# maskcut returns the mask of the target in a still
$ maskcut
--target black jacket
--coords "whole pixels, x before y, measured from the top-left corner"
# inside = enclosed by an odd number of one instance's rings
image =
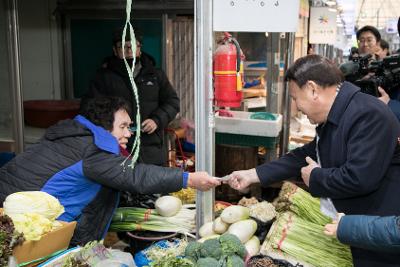
[[[309,188],[311,194],[316,197],[330,197],[338,211],[347,214],[373,215],[384,216],[400,215],[400,126],[397,119],[388,107],[383,102],[372,96],[360,92],[359,88],[345,81],[341,88],[328,115],[326,124],[317,127],[317,132],[320,137],[319,150],[322,168],[316,168],[311,172]],[[308,155],[317,162],[316,153],[316,139],[310,143],[288,153],[276,161],[262,165],[256,168],[262,184],[266,185],[292,177],[300,177],[300,169],[307,165],[305,159]],[[364,267],[373,266],[400,266],[400,255],[391,254],[363,249],[352,248],[353,259],[356,266]]]
[[[107,230],[114,210],[118,204],[120,190],[142,194],[155,193],[164,193],[177,191],[182,188],[182,171],[178,169],[166,168],[141,164],[137,164],[134,169],[121,165],[125,158],[119,155],[119,148],[117,140],[108,132],[102,128],[94,125],[82,116],[78,116],[73,120],[65,120],[49,128],[40,142],[31,146],[0,169],[0,201],[1,205],[8,194],[20,191],[44,191],[56,197],[64,207],[65,211],[58,219],[66,221],[79,221],[70,245],[83,245],[90,241],[102,239]]]
[[[141,120],[142,122],[148,118],[153,119],[159,128],[152,134],[141,133],[141,145],[140,162],[151,164],[162,165],[166,162],[166,153],[164,145],[164,130],[167,126],[175,117],[179,111],[179,99],[168,79],[163,71],[155,68],[154,63],[150,56],[143,53],[140,58],[141,68],[140,72],[135,78],[135,82],[138,89]],[[83,98],[83,104],[87,99],[101,95],[122,97],[129,102],[132,111],[130,115],[133,122],[135,122],[137,105],[134,100],[134,95],[126,68],[122,60],[116,57],[110,57],[105,62],[105,67],[99,69],[91,83],[88,91]]]

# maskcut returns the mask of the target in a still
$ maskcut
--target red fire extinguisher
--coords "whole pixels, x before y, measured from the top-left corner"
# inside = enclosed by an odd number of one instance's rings
[[[240,107],[243,96],[242,90],[243,82],[243,64],[244,56],[236,39],[233,38],[229,33],[225,32],[225,36],[223,40],[223,44],[218,46],[213,56],[213,67],[214,89],[215,105],[219,107]]]

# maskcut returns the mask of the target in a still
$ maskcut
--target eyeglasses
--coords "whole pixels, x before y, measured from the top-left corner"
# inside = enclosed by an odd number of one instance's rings
[[[363,39],[364,38],[358,40],[359,43],[366,43],[370,44],[376,42],[374,38],[369,38]]]

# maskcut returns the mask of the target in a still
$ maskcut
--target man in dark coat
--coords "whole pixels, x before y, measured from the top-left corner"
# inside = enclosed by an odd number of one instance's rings
[[[80,115],[71,120],[64,120],[47,129],[45,134],[39,143],[32,145],[24,152],[18,155],[0,169],[0,207],[8,195],[20,191],[44,191],[57,198],[64,207],[65,211],[58,219],[64,221],[77,221],[78,223],[71,241],[71,245],[84,245],[89,241],[102,239],[107,231],[114,211],[118,204],[120,191],[145,194],[154,193],[169,193],[188,187],[196,188],[200,190],[207,190],[219,184],[215,179],[204,172],[187,173],[182,170],[138,163],[134,168],[129,167],[125,157],[120,155],[120,149],[126,148],[127,140],[131,135],[129,127],[131,120],[128,114],[129,108],[126,102],[118,98],[103,97],[89,100],[81,109]]]
[[[355,214],[386,216],[400,216],[400,126],[395,116],[387,106],[376,98],[360,92],[359,88],[347,82],[343,82],[343,76],[339,69],[327,59],[317,55],[310,55],[299,59],[288,70],[285,78],[289,83],[291,96],[300,111],[307,115],[311,122],[318,124],[316,137],[312,142],[292,151],[275,161],[261,165],[253,169],[234,172],[229,183],[234,188],[240,190],[247,188],[252,183],[261,182],[262,186],[267,186],[272,183],[295,177],[301,177],[314,197],[331,198],[337,211],[350,215]],[[382,266],[400,266],[400,255],[351,247],[355,267]]]
[[[113,41],[113,56],[106,58],[101,69],[98,70],[90,85],[89,89],[82,100],[82,104],[89,98],[95,97],[101,95],[123,97],[129,104],[131,109],[130,116],[135,121],[137,106],[134,99],[134,95],[125,64],[123,60],[123,49],[128,63],[132,66],[133,58],[132,45],[136,45],[136,61],[134,73],[134,79],[138,90],[140,109],[142,124],[140,155],[139,161],[145,163],[159,165],[164,165],[167,160],[167,154],[164,142],[164,130],[167,126],[175,117],[179,111],[179,99],[174,89],[170,83],[165,73],[161,70],[156,68],[154,60],[151,56],[141,51],[142,43],[142,37],[136,32],[136,44],[132,44],[128,30],[124,48],[122,45],[122,29],[115,30]],[[131,138],[128,148],[132,146],[133,138]]]

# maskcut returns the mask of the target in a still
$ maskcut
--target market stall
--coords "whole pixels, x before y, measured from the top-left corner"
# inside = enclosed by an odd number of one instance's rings
[[[55,220],[64,210],[58,201],[40,192],[32,192],[23,199],[10,195],[1,214],[0,235],[4,249],[0,255],[0,265],[53,267],[58,266],[109,266],[114,263],[129,266],[152,266],[156,267],[179,266],[226,266],[230,267],[255,266],[353,266],[349,247],[339,243],[335,238],[323,235],[323,226],[332,220],[320,211],[320,201],[293,183],[285,183],[274,200],[269,202],[262,199],[260,195],[229,202],[215,200],[215,191],[202,192],[191,189],[184,189],[169,195],[145,197],[134,205],[116,209],[108,231],[117,233],[117,242],[90,242],[83,246],[68,248],[76,222],[65,223]],[[269,150],[268,159],[276,157],[279,143],[281,154],[288,151],[290,108],[287,84],[280,80],[281,59],[276,55],[282,38],[285,45],[284,69],[292,62],[298,5],[288,1],[274,1],[275,8],[281,7],[274,16],[291,11],[294,19],[289,19],[288,25],[257,20],[257,15],[265,18],[265,14],[256,13],[264,7],[264,2],[257,7],[247,6],[237,8],[233,13],[241,9],[241,16],[252,14],[256,20],[248,25],[237,24],[237,20],[224,16],[224,7],[211,1],[195,1],[195,94],[196,170],[215,174],[216,162],[227,166],[231,160],[224,157],[225,161],[216,160],[216,145],[240,146],[248,148],[246,153],[257,153],[259,147]],[[267,110],[262,112],[246,110],[233,110],[242,106],[242,87],[244,82],[240,64],[235,61],[234,76],[222,77],[224,84],[234,81],[234,90],[230,87],[217,96],[215,84],[219,74],[226,75],[226,69],[215,69],[216,31],[255,31],[271,33],[267,58],[269,69],[262,67],[267,77],[262,97],[266,97]],[[235,52],[224,56],[240,58],[240,48],[228,32],[222,41]],[[138,239],[141,246],[127,252],[106,247],[121,242],[131,247]],[[242,154],[252,164],[257,164],[257,160]],[[234,6],[237,2],[220,1],[219,3]],[[247,96],[255,93],[258,98],[260,91],[246,91]],[[231,150],[228,146],[224,153],[228,156]],[[188,170],[184,161],[179,167]],[[278,98],[284,107],[278,108]],[[186,160],[184,153],[180,152],[182,159]],[[220,172],[218,176],[229,174]],[[289,32],[282,35],[278,32]]]

